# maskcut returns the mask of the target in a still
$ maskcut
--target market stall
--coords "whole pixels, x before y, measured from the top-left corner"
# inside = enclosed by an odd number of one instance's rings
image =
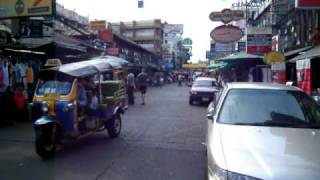
[[[263,59],[263,57],[245,53],[246,52],[242,52],[238,53],[232,54],[223,58],[217,59],[216,62],[221,63],[223,62],[228,64],[228,68],[223,71],[222,73],[224,77],[224,79],[228,82],[235,82],[233,81],[241,82],[245,82],[250,81],[259,82],[263,81],[263,79],[264,73],[262,69],[262,68],[258,66],[264,64]]]

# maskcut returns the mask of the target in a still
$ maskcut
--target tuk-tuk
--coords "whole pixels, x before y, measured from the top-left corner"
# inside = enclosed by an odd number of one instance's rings
[[[121,116],[127,108],[126,103],[126,99],[125,82],[118,80],[105,80],[103,75],[112,73],[112,66],[102,60],[90,60],[86,61],[62,65],[41,71],[39,79],[31,106],[35,132],[36,135],[35,146],[37,154],[44,158],[48,158],[53,157],[57,146],[62,144],[68,140],[74,140],[89,134],[93,132],[97,132],[107,130],[110,137],[114,138],[120,135],[122,125]]]

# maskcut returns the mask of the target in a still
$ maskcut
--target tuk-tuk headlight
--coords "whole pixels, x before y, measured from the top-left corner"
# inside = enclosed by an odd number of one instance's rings
[[[73,108],[73,103],[71,103],[67,104],[67,105],[63,107],[62,111],[65,112],[67,112]]]
[[[43,103],[42,106],[42,110],[43,114],[47,114],[49,110],[49,105],[47,103]]]

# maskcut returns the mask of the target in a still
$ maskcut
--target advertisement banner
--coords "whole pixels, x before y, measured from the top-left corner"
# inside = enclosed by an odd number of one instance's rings
[[[105,30],[99,30],[98,33],[98,38],[104,42],[109,42],[109,43],[113,42],[113,34],[111,30],[103,29]]]
[[[311,85],[311,74],[312,76],[311,67],[311,63],[310,59],[307,59],[303,60],[299,60],[296,62],[297,76],[297,83],[298,87],[305,91],[307,94],[311,95],[312,88]]]
[[[245,52],[246,50],[246,42],[238,42],[238,52]]]
[[[53,13],[53,0],[1,0],[0,3],[0,18],[2,19],[20,17],[41,16],[52,15]]]
[[[107,55],[116,56],[120,54],[120,49],[118,48],[108,48],[106,51]]]
[[[249,29],[248,27],[247,44],[247,53],[252,54],[256,54],[261,55],[272,51],[272,30],[273,29],[269,28],[250,27]]]
[[[169,34],[183,34],[183,24],[165,24],[164,27],[164,33]]]
[[[233,43],[215,43],[215,52],[233,52],[235,48],[235,44]]]
[[[106,27],[106,21],[104,20],[99,20],[95,21],[90,21],[90,28],[92,31],[96,31],[101,29],[105,29]]]
[[[307,9],[310,8],[320,8],[320,1],[318,0],[296,0],[296,7],[299,8],[303,8],[301,9],[305,8]]]
[[[275,63],[271,65],[272,78],[272,82],[275,83],[285,84],[286,82],[286,66],[284,62],[280,63]]]

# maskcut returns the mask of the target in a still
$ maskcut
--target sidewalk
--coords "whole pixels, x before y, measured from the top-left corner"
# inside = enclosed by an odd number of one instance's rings
[[[33,142],[34,140],[34,138],[33,123],[30,121],[26,122],[22,122],[18,123],[15,125],[9,125],[0,127],[0,141],[22,142]]]

